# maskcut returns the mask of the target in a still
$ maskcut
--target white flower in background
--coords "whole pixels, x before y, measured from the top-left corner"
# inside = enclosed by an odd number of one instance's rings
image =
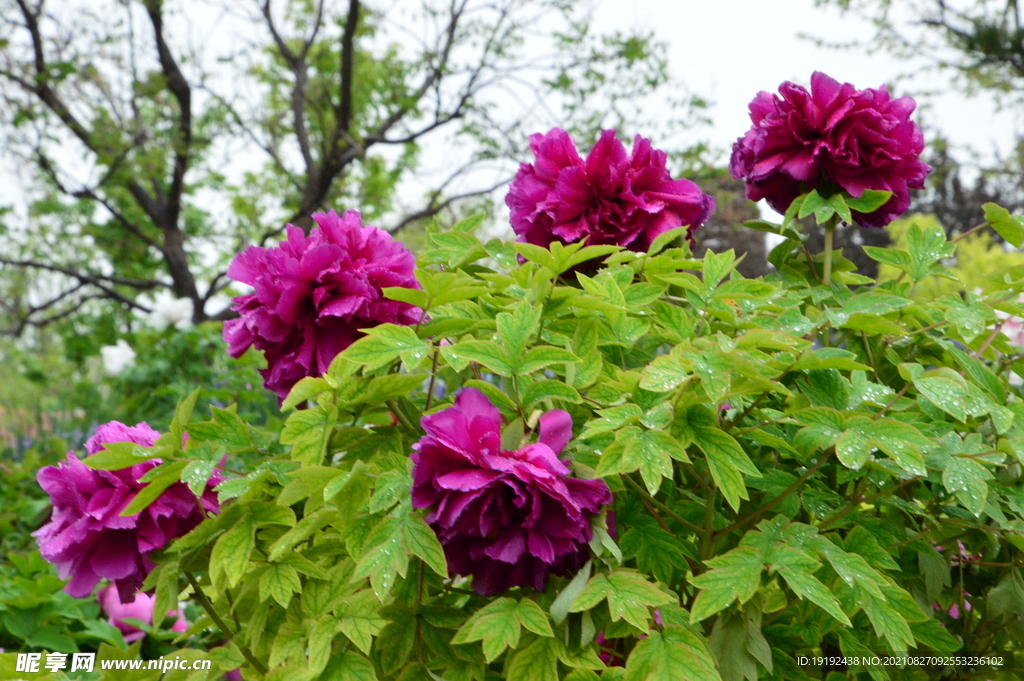
[[[100,350],[105,371],[109,376],[118,376],[127,368],[134,365],[136,357],[136,353],[132,348],[124,339],[120,339],[115,345],[102,346]]]
[[[149,324],[158,331],[163,331],[171,325],[180,330],[186,328],[191,325],[193,312],[193,300],[186,298],[176,298],[168,291],[161,291],[153,300],[152,309],[147,318]]]

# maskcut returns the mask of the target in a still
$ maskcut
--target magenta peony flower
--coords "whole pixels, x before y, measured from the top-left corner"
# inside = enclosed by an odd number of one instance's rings
[[[421,288],[414,276],[414,255],[386,232],[371,226],[362,226],[359,212],[349,210],[342,217],[333,212],[312,215],[317,224],[307,237],[300,228],[288,225],[287,239],[274,248],[251,246],[234,258],[227,276],[254,287],[254,293],[235,298],[233,308],[241,317],[224,323],[223,335],[232,357],[240,357],[251,345],[264,352],[269,368],[261,370],[265,385],[283,400],[295,383],[305,376],[318,376],[325,372],[336,355],[364,334],[361,330],[383,323],[416,324],[421,318],[421,310],[409,304],[384,298],[380,289],[387,287]]]
[[[153,614],[156,597],[141,593],[136,594],[135,599],[127,603],[122,603],[117,591],[113,586],[108,585],[99,591],[97,595],[98,600],[103,610],[109,617],[109,623],[121,631],[126,642],[130,643],[145,637],[145,632],[130,624],[122,621],[127,618],[135,619],[149,625],[154,625]],[[182,632],[187,631],[188,625],[181,611],[168,611],[166,616],[176,618],[169,631]]]
[[[729,171],[734,178],[746,180],[746,196],[752,200],[766,199],[774,210],[784,213],[796,197],[829,181],[859,198],[866,189],[891,191],[893,195],[885,205],[871,214],[853,213],[855,222],[866,227],[882,227],[906,211],[910,206],[909,188],[921,189],[930,167],[919,159],[924,146],[923,133],[909,118],[917,103],[909,96],[892,100],[886,88],[857,90],[849,83],[841,84],[821,72],[815,72],[811,79],[811,91],[787,81],[780,86],[781,97],[761,91],[749,106],[753,127],[734,144]]]
[[[522,163],[510,187],[505,201],[511,212],[511,223],[519,241],[544,246],[552,242],[571,243],[586,238],[588,244],[614,244],[636,251],[646,251],[657,236],[676,227],[688,226],[690,233],[706,221],[715,205],[714,199],[703,193],[695,183],[685,179],[672,179],[666,167],[667,153],[652,149],[650,140],[636,136],[630,157],[613,130],[605,130],[585,161],[578,154],[572,140],[564,130],[556,128],[544,135],[534,134],[530,138],[536,164]]]
[[[147,557],[149,553],[165,546],[173,539],[186,534],[203,520],[205,511],[216,513],[220,509],[213,489],[221,480],[218,470],[214,471],[200,502],[184,483],[174,483],[141,513],[126,518],[119,515],[145,485],[138,479],[160,463],[159,459],[148,460],[124,469],[109,471],[93,470],[85,466],[73,452],[68,452],[65,462],[42,468],[37,475],[38,483],[49,494],[53,508],[50,522],[34,533],[44,559],[54,564],[60,577],[69,581],[64,590],[74,597],[86,598],[101,579],[106,578],[116,585],[122,603],[130,603],[154,563]],[[143,422],[132,428],[117,421],[99,427],[85,447],[90,454],[100,451],[105,443],[130,441],[145,447],[152,446],[159,434]]]
[[[432,509],[426,519],[442,542],[452,574],[473,575],[473,588],[482,595],[492,595],[516,586],[530,586],[542,591],[549,574],[581,568],[589,556],[587,544],[592,535],[589,517],[613,499],[604,481],[571,479],[568,469],[557,457],[573,435],[570,415],[557,409],[541,416],[539,442],[515,451],[500,450],[501,417],[497,409],[477,389],[465,388],[458,394],[454,406],[421,419],[427,434],[414,446],[412,502],[415,507]]]

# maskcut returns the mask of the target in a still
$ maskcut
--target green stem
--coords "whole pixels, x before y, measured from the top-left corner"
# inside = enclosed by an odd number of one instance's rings
[[[413,433],[417,431],[417,427],[412,423],[408,419],[400,409],[399,409],[395,400],[387,400],[386,403],[389,408],[396,418],[402,425],[404,428]]]
[[[222,631],[232,640],[238,632],[231,629],[219,615],[195,578],[190,572],[185,571],[184,573],[191,586],[200,605]],[[268,671],[267,667],[255,657],[248,647],[236,642],[236,646],[251,665],[262,675],[266,675]]]
[[[812,466],[795,482],[788,488],[780,494],[774,497],[762,506],[747,516],[735,522],[726,528],[715,533],[717,535],[727,534],[758,518],[791,494],[795,492],[802,487],[806,480],[819,470],[824,463],[828,460],[834,451],[834,448],[830,448],[821,455],[816,463]]]
[[[437,367],[439,356],[439,347],[435,352],[433,356],[431,373],[424,411],[429,411],[431,405],[437,373]]]
[[[826,287],[831,285],[832,254],[833,252],[833,238],[835,227],[835,222],[834,217],[825,225],[824,252],[824,264],[823,283]]]

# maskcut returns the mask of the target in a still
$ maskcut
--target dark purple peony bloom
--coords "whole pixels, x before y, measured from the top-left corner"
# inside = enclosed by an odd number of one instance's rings
[[[235,298],[233,308],[241,317],[224,323],[223,336],[233,357],[240,357],[251,345],[264,352],[269,367],[262,371],[265,387],[275,392],[282,401],[300,378],[324,374],[334,357],[363,335],[362,330],[382,323],[415,324],[421,319],[421,310],[409,304],[384,298],[381,289],[387,287],[421,288],[414,276],[414,255],[382,229],[362,225],[359,212],[349,211],[340,217],[333,211],[312,215],[317,224],[307,237],[300,228],[288,225],[287,239],[274,248],[251,246],[234,258],[227,275],[256,289],[253,293]]]
[[[569,470],[557,457],[573,435],[570,415],[557,409],[541,416],[539,441],[515,451],[500,450],[501,417],[497,409],[477,389],[465,388],[457,396],[454,406],[421,419],[427,434],[414,447],[413,506],[432,509],[426,518],[443,544],[451,573],[473,577],[473,589],[484,596],[499,593],[515,586],[530,586],[542,591],[550,573],[562,573],[582,567],[589,555],[587,544],[591,538],[590,516],[613,499],[604,481],[571,479]]]
[[[213,489],[221,480],[218,470],[214,472],[200,502],[186,485],[179,482],[170,486],[143,512],[126,518],[119,515],[145,485],[138,479],[160,463],[159,459],[145,461],[127,468],[111,471],[93,470],[85,466],[73,452],[68,452],[65,462],[42,468],[37,475],[38,483],[49,494],[53,508],[50,522],[34,533],[43,557],[56,566],[59,576],[69,581],[64,590],[75,598],[87,597],[102,578],[115,583],[122,603],[130,603],[154,564],[146,555],[190,531],[204,519],[204,511],[215,513],[220,509]],[[99,427],[86,446],[90,454],[100,451],[104,443],[133,442],[145,447],[152,446],[160,435],[143,422],[132,428],[117,421]]]
[[[694,182],[684,179],[673,180],[666,167],[667,153],[652,148],[649,140],[636,136],[630,156],[613,130],[605,130],[585,161],[581,159],[572,140],[564,130],[556,128],[544,135],[531,134],[531,149],[537,161],[533,164],[522,163],[505,199],[511,213],[511,223],[519,241],[545,246],[555,241],[570,243],[586,238],[589,245],[612,244],[644,252],[658,235],[681,226],[690,226],[689,234],[706,221],[715,205],[714,199],[703,193]]]
[[[829,181],[859,198],[866,189],[891,191],[893,195],[885,205],[871,214],[853,213],[855,222],[866,227],[882,227],[906,211],[910,206],[909,188],[921,189],[930,167],[919,159],[924,146],[923,133],[909,117],[917,105],[911,96],[892,99],[886,88],[857,90],[849,83],[841,84],[823,73],[815,72],[811,79],[811,91],[787,81],[780,86],[781,97],[761,91],[750,104],[751,129],[734,144],[729,170],[732,177],[746,179],[746,198],[753,200],[765,198],[773,209],[783,214],[796,197]]]

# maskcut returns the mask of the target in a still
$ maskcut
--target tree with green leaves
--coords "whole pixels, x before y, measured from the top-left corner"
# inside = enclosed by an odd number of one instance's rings
[[[33,327],[64,321],[81,334],[74,321],[105,316],[105,327],[119,328],[131,314],[149,312],[158,293],[190,301],[194,323],[226,316],[217,294],[226,288],[226,257],[252,243],[267,244],[291,222],[308,230],[315,210],[355,208],[394,231],[476,200],[477,207],[515,171],[505,159],[522,155],[523,139],[545,120],[592,133],[601,127],[631,127],[641,115],[641,100],[669,82],[662,47],[647,34],[594,35],[578,2],[505,0],[495,3],[432,0],[387,8],[354,0],[219,2],[110,1],[78,7],[52,0],[3,0],[0,6],[0,105],[6,155],[16,162],[26,195],[7,199],[18,211],[7,213],[0,237],[0,308],[4,332],[16,336]],[[451,149],[434,177],[424,172],[419,153],[430,144]],[[409,179],[421,178],[412,198],[395,194]],[[700,100],[686,100],[680,113],[689,115]]]

